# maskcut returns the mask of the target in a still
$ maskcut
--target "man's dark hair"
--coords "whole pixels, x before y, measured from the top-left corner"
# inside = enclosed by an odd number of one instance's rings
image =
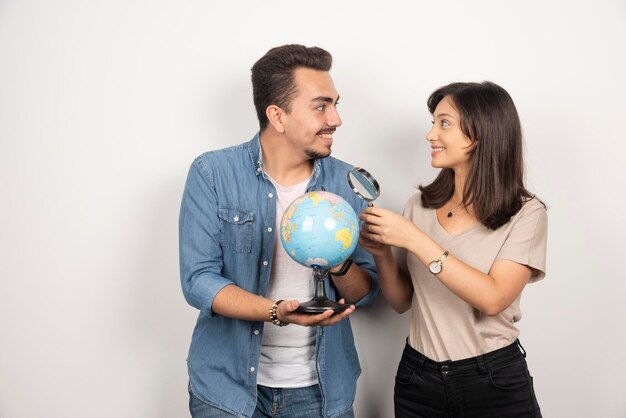
[[[471,166],[463,196],[463,202],[465,206],[472,204],[477,217],[482,224],[494,231],[509,221],[533,195],[524,187],[524,171],[521,124],[514,102],[505,89],[491,82],[471,83],[453,83],[438,89],[432,93],[427,102],[430,113],[434,114],[436,108],[440,101],[447,97],[452,101],[452,105],[460,114],[462,131],[472,141],[472,147],[469,153]],[[454,171],[450,168],[443,168],[435,180],[430,185],[420,186],[422,206],[429,208],[440,208],[452,197],[454,190]]]
[[[316,47],[307,47],[296,44],[290,44],[277,47],[271,49],[252,66],[252,72],[253,98],[260,126],[261,132],[269,125],[265,110],[271,105],[275,105],[290,113],[290,103],[296,92],[294,72],[298,68],[307,68],[322,71],[329,71],[332,65],[332,57],[330,53],[323,49]]]

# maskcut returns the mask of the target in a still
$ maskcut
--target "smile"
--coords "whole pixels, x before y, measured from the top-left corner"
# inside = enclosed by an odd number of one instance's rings
[[[317,133],[317,136],[323,140],[327,145],[331,145],[333,140],[332,136],[334,133],[336,129],[330,128],[325,128],[327,129],[323,129]]]

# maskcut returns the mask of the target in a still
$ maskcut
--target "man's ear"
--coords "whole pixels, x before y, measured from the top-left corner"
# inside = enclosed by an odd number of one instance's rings
[[[276,131],[280,133],[284,133],[285,129],[283,123],[284,125],[284,117],[285,113],[281,108],[275,105],[271,105],[266,108],[266,115],[268,119],[269,123]]]

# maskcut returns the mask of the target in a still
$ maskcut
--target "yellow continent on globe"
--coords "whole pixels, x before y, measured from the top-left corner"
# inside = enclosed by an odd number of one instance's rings
[[[290,242],[291,234],[296,232],[297,226],[296,222],[289,225],[289,226],[282,228],[282,235],[286,242],[288,243]]]
[[[313,201],[314,206],[318,206],[316,205],[325,198],[322,197],[318,195],[320,194],[314,192],[310,192],[308,195],[309,199]]]
[[[349,229],[348,228],[344,228],[337,231],[336,230],[335,236],[335,240],[341,241],[343,245],[343,249],[345,250],[345,249],[349,248],[353,241],[353,236]]]

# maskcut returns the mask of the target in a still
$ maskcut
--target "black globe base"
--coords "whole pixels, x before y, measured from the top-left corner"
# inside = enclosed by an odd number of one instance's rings
[[[323,270],[318,266],[313,266],[313,274],[315,285],[315,290],[313,298],[309,301],[300,303],[300,305],[296,310],[297,312],[315,314],[322,313],[328,310],[331,310],[335,312],[341,312],[346,310],[351,304],[342,304],[332,300],[327,297],[324,285],[324,281],[329,275],[329,270]]]
[[[337,302],[333,301],[329,299],[313,299],[306,302],[301,303],[299,307],[295,310],[298,312],[315,314],[322,313],[328,310],[331,310],[335,312],[342,312],[352,305],[348,304],[341,304]]]

